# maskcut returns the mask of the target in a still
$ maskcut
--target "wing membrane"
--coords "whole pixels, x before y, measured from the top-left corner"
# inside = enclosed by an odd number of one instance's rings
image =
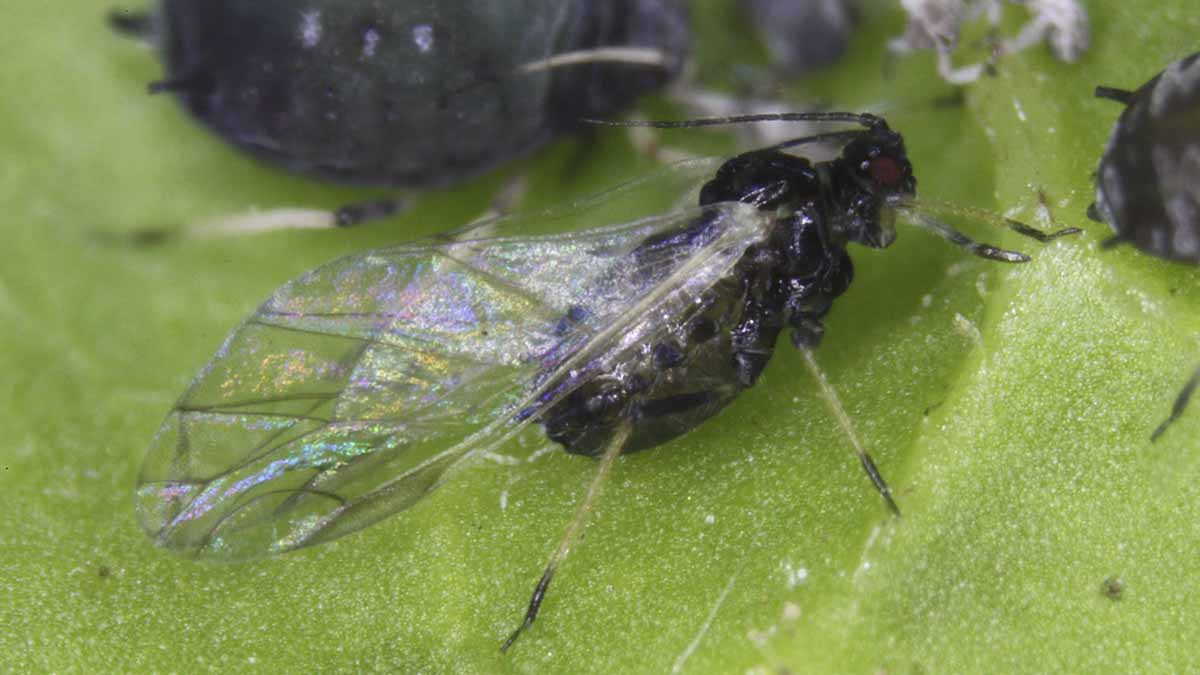
[[[769,217],[748,205],[728,203],[573,233],[527,237],[506,236],[526,229],[529,218],[481,223],[446,241],[379,250],[337,260],[284,285],[230,336],[168,415],[150,448],[140,481],[138,507],[142,523],[161,546],[198,555],[237,559],[267,555],[336,538],[414,504],[464,459],[505,441],[579,384],[582,374],[610,367],[690,311],[697,298],[727,272],[769,226]],[[586,203],[575,210],[585,224],[593,209]],[[566,212],[549,212],[540,222],[566,219]],[[684,166],[669,173],[674,179],[690,170]],[[674,236],[680,232],[703,231],[703,236]]]

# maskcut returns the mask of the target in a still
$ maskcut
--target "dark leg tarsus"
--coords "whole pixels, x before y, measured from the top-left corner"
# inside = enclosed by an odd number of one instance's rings
[[[898,518],[901,514],[890,490],[871,457],[859,439],[848,416],[835,391],[817,362],[811,348],[800,345],[798,349],[804,358],[806,365],[816,381],[823,398],[850,441],[852,448],[860,463],[875,487],[884,499],[890,511]]]
[[[1006,219],[1005,222],[1009,228],[1018,233],[1036,240],[1042,243],[1046,243],[1063,236],[1082,233],[1082,229],[1075,227],[1068,227],[1047,233],[1032,227],[1019,221],[1011,219]]]
[[[1168,418],[1159,425],[1151,435],[1151,442],[1155,441],[1164,433],[1168,426],[1176,420],[1185,410],[1192,395],[1200,383],[1200,368],[1197,368],[1178,395],[1172,407],[1172,410]]]
[[[396,199],[385,199],[349,204],[334,210],[334,222],[337,227],[349,227],[376,220],[387,218],[399,212],[403,207],[403,201]]]
[[[518,627],[502,645],[500,651],[505,654],[521,633],[533,623],[536,618],[548,587],[555,571],[555,565],[553,562],[547,566],[532,595],[522,624]]]
[[[880,493],[893,515],[898,517],[902,514],[893,498],[890,490],[870,455],[864,452],[860,458],[862,466],[879,493]]]
[[[522,624],[501,645],[500,650],[505,653],[528,627],[532,625],[538,614],[546,592],[559,564],[568,554],[595,502],[613,465],[625,447],[631,432],[630,424],[621,424],[615,431],[601,457],[597,471],[585,495],[578,505],[576,512],[567,526],[557,548],[551,557],[530,599]]]

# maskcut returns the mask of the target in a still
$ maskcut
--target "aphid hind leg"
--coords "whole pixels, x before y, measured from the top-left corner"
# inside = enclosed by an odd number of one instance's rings
[[[538,614],[546,592],[559,564],[565,559],[578,536],[596,500],[599,496],[615,462],[622,452],[631,432],[630,424],[622,424],[615,432],[600,458],[596,473],[559,542],[532,594],[522,623],[505,641],[500,648],[501,652],[506,652],[512,646],[523,631],[532,625]]]
[[[818,385],[823,399],[834,415],[843,431],[847,436],[860,463],[875,487],[885,501],[890,511],[896,516],[901,516],[900,511],[892,496],[891,491],[872,459],[855,432],[851,421],[834,389],[817,362],[811,349],[801,344],[798,348],[804,358],[805,363]]]
[[[1151,442],[1155,441],[1166,431],[1167,427],[1180,417],[1186,408],[1193,393],[1200,384],[1200,366],[1194,372],[1177,396],[1172,408],[1171,412],[1167,419],[1160,424],[1151,435]]]

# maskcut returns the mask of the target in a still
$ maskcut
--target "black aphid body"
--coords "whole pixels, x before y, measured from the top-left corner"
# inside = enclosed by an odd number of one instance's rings
[[[1111,243],[1128,242],[1144,252],[1161,258],[1195,264],[1200,263],[1200,159],[1200,65],[1200,54],[1195,54],[1174,63],[1132,93],[1100,86],[1096,95],[1127,104],[1112,131],[1096,172],[1096,201],[1089,215],[1110,225],[1115,233]]]
[[[151,18],[114,18],[114,24],[127,31],[145,30],[162,51],[166,75],[151,89],[173,91],[188,111],[227,141],[269,162],[298,173],[350,183],[413,186],[450,183],[487,170],[498,163],[526,153],[555,136],[576,126],[580,117],[605,117],[670,79],[680,64],[688,39],[686,6],[678,0],[511,0],[501,3],[428,0],[311,0],[302,5],[281,0],[162,0]],[[669,66],[601,61],[551,67],[544,64],[555,56],[602,47],[644,47],[658,49],[668,57]]]
[[[1133,92],[1100,86],[1095,94],[1127,105],[1113,129],[1096,172],[1096,200],[1089,208],[1088,217],[1109,224],[1116,234],[1105,244],[1112,245],[1128,242],[1147,254],[1178,262],[1200,264],[1200,52],[1174,62]],[[1170,415],[1151,435],[1153,441],[1185,410],[1194,391],[1200,384],[1199,367],[1177,396]]]
[[[624,452],[652,448],[693,429],[754,383],[771,358],[779,333],[788,326],[795,346],[816,347],[824,333],[823,320],[834,300],[848,289],[854,271],[845,246],[850,241],[876,248],[886,247],[895,239],[889,203],[915,195],[916,182],[900,136],[881,121],[845,145],[840,158],[817,163],[773,149],[745,153],[726,162],[700,192],[700,205],[731,201],[743,201],[775,215],[775,225],[763,241],[747,249],[731,272],[703,294],[696,310],[668,331],[672,339],[644,347],[638,357],[608,372],[588,372],[578,376],[587,380],[547,411],[542,419],[548,437],[575,454],[600,455],[618,426],[629,422],[632,427]],[[645,242],[633,253],[652,275],[656,248],[680,238],[704,239],[709,221],[702,217],[687,227]]]

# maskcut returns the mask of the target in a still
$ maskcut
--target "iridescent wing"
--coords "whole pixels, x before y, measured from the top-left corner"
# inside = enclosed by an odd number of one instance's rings
[[[571,233],[540,236],[510,236],[573,220],[586,223],[613,205],[694,183],[697,175],[711,175],[711,162],[690,162],[566,211],[480,223],[445,241],[372,251],[334,261],[282,286],[230,336],[169,413],[152,444],[140,477],[137,508],[143,525],[158,544],[184,553],[230,559],[268,555],[337,538],[411,506],[447,477],[447,472],[466,458],[500,445],[578,385],[574,374],[609,366],[693,310],[701,294],[731,269],[749,245],[763,238],[770,216],[746,204],[726,203]]]

